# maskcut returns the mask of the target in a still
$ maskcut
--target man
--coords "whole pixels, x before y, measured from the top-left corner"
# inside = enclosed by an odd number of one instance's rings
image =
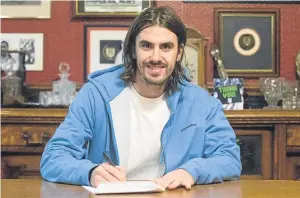
[[[204,184],[236,179],[240,176],[241,168],[239,148],[235,142],[235,134],[223,113],[221,103],[208,94],[205,90],[189,83],[180,64],[186,42],[186,27],[170,7],[153,7],[145,10],[137,17],[129,29],[124,45],[124,64],[92,73],[89,77],[89,81],[82,87],[74,101],[71,105],[67,116],[45,148],[41,161],[41,174],[47,181],[96,186],[103,181],[123,181],[129,179],[142,179],[153,180],[162,186],[171,189],[183,186],[189,190],[193,184]],[[102,153],[106,153],[116,166],[106,162]]]

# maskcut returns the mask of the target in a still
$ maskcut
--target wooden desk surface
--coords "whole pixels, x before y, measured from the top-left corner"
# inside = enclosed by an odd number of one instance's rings
[[[221,184],[203,185],[198,185],[193,187],[192,190],[186,190],[182,188],[171,191],[167,191],[162,193],[142,194],[112,195],[97,195],[90,194],[85,189],[80,186],[50,183],[42,180],[16,179],[1,179],[1,197],[4,198],[67,198],[84,198],[107,197],[111,198],[130,197],[153,198],[153,197],[176,198],[248,198],[252,197],[259,198],[300,198],[300,181],[282,180],[245,180],[225,182]]]

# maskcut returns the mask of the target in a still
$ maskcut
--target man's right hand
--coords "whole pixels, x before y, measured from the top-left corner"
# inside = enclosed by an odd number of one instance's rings
[[[117,166],[115,167],[106,162],[104,163],[103,163],[93,170],[93,171],[90,178],[90,184],[95,187],[96,187],[102,182],[124,181],[126,181],[126,172],[124,168]]]

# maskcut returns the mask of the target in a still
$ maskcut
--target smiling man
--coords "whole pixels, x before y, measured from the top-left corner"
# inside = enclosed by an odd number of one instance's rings
[[[235,134],[223,113],[221,102],[209,95],[206,90],[190,83],[180,63],[184,54],[184,47],[186,43],[186,29],[183,23],[170,7],[153,7],[145,10],[136,18],[129,30],[125,40],[123,54],[124,64],[90,74],[88,82],[84,85],[71,105],[67,116],[45,148],[41,161],[41,172],[44,179],[55,182],[96,186],[102,182],[133,180],[153,180],[162,186],[172,189],[182,186],[189,189],[195,184],[203,184],[238,179],[241,172],[240,152],[236,142]],[[103,157],[103,152],[109,157]]]

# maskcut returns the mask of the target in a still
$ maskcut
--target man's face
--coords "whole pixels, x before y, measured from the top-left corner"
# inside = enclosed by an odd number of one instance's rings
[[[161,86],[165,85],[166,81],[168,80],[174,69],[176,61],[180,60],[182,52],[182,48],[178,51],[178,38],[174,33],[167,29],[162,27],[157,26],[153,26],[147,28],[140,32],[136,39],[136,56],[138,68],[137,74],[137,78],[142,79],[147,85]]]

